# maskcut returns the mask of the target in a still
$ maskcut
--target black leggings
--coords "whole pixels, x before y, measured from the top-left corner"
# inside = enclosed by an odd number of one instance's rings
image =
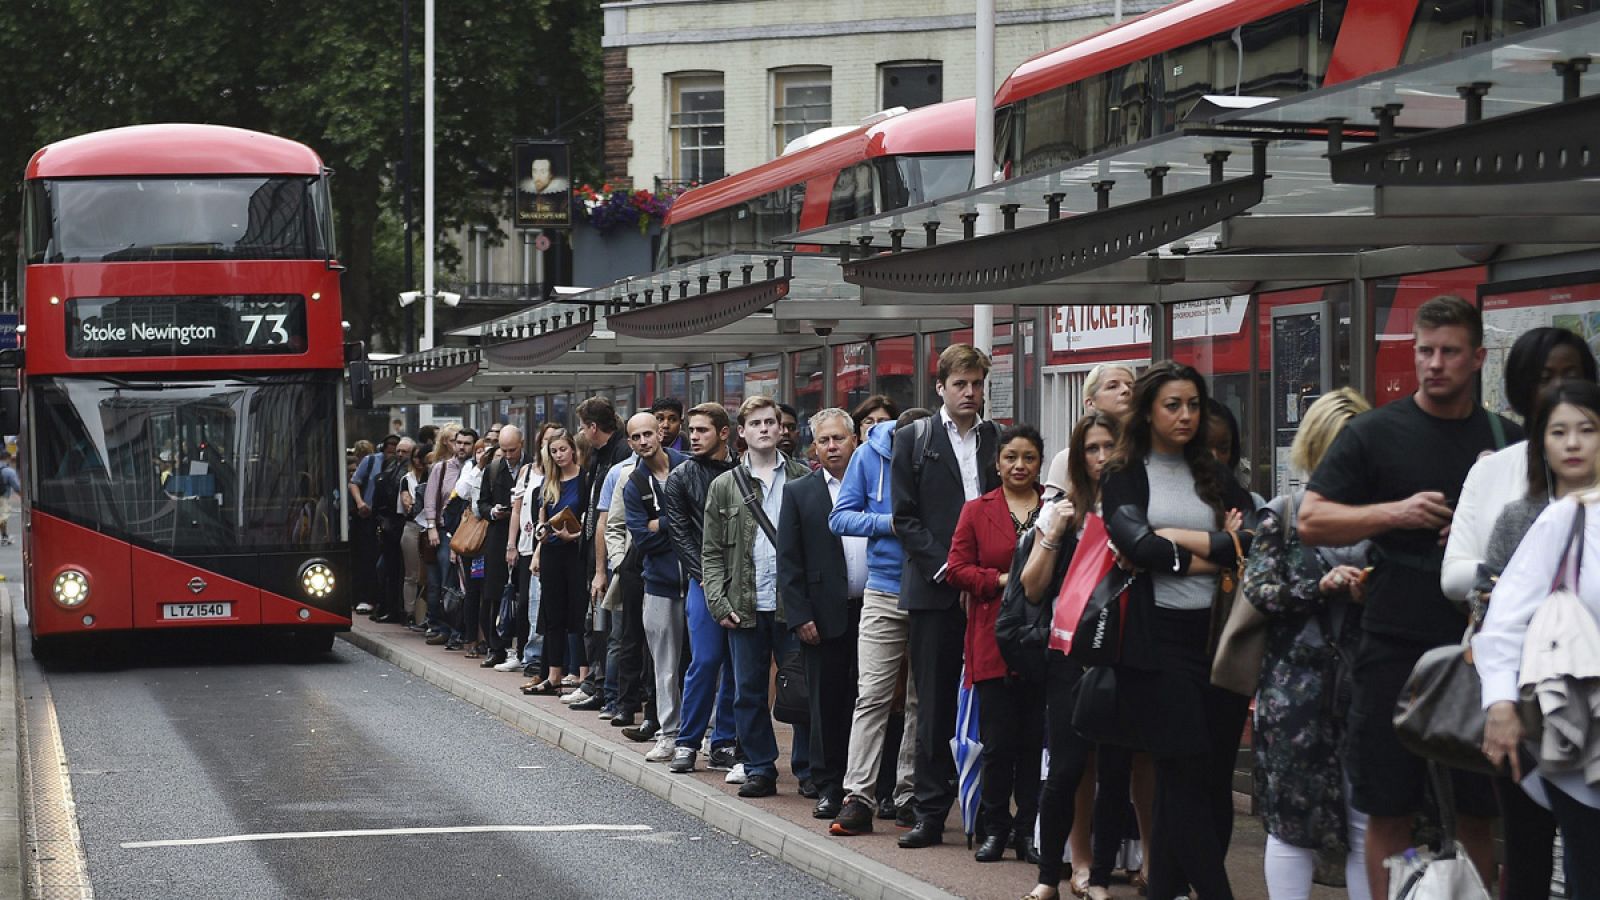
[[[1148,897],[1174,897],[1185,893],[1192,885],[1202,900],[1231,900],[1232,894],[1225,863],[1233,828],[1232,779],[1249,700],[1208,684],[1202,690],[1206,732],[1195,736],[1195,753],[1156,757],[1156,792],[1150,856]]]
[[[1064,852],[1073,824],[1076,793],[1093,746],[1073,730],[1071,721],[1077,683],[1082,673],[1082,667],[1069,661],[1061,653],[1050,651],[1046,689],[1049,766],[1038,808],[1040,843],[1039,884],[1058,886],[1062,877]]]
[[[587,603],[583,561],[578,542],[546,542],[540,550],[541,566],[539,574],[541,594],[538,622],[539,632],[544,639],[543,658],[547,668],[560,667],[570,673],[585,664],[581,643],[576,653],[569,653],[569,635],[575,632],[582,634]]]
[[[1134,750],[1102,743],[1095,747],[1096,785],[1092,822],[1092,863],[1090,869],[1089,885],[1109,887],[1111,874],[1124,839],[1128,837],[1134,814],[1131,798],[1131,776]],[[1150,849],[1142,848],[1147,855]]]
[[[481,625],[481,601],[483,582],[481,578],[473,578],[469,576],[472,566],[472,558],[461,557],[457,564],[464,576],[466,591],[461,604],[461,616],[464,645],[471,651],[482,644]]]

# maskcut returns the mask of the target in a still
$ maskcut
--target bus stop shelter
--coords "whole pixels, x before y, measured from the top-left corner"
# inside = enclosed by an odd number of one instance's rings
[[[735,253],[624,281],[454,333],[476,345],[417,354],[382,365],[390,401],[483,396],[557,383],[581,391],[612,376],[701,363],[724,364],[756,353],[832,344],[895,331],[923,332],[970,325],[972,303],[994,304],[1014,334],[1018,416],[1040,422],[1052,444],[1063,437],[1074,411],[1059,412],[1023,356],[1029,341],[1042,341],[1051,309],[1118,304],[1147,310],[1148,358],[1166,358],[1182,334],[1173,312],[1215,299],[1253,298],[1321,286],[1340,286],[1344,303],[1322,303],[1309,353],[1318,357],[1306,394],[1348,383],[1370,397],[1378,395],[1385,340],[1373,287],[1384,280],[1490,264],[1507,273],[1553,268],[1600,270],[1600,71],[1590,73],[1589,60],[1600,48],[1600,12],[1419,63],[1283,99],[1223,98],[1196,108],[1178,131],[936,202],[788,236],[795,253]],[[1278,399],[1251,388],[1245,418],[1260,425]],[[916,372],[930,372],[927,344],[917,341]],[[1272,370],[1250,340],[1251,372]]]

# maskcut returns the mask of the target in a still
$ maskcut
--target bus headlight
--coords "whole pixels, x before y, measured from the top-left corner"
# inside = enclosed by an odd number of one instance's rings
[[[88,580],[85,574],[77,570],[68,569],[57,575],[52,586],[53,598],[58,605],[70,609],[79,607],[87,601],[90,592]]]
[[[300,584],[305,594],[312,599],[324,599],[333,593],[336,583],[333,571],[325,561],[314,560],[305,564],[300,570]]]

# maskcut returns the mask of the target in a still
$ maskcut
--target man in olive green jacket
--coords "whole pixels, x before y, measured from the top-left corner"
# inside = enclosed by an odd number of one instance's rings
[[[757,395],[744,400],[736,420],[748,450],[735,468],[718,476],[709,486],[706,498],[701,560],[705,601],[711,617],[728,630],[735,689],[734,716],[740,744],[746,755],[746,780],[739,790],[742,797],[770,796],[776,792],[778,750],[772,726],[767,689],[773,662],[798,646],[782,617],[776,578],[776,546],[759,524],[751,504],[761,507],[775,531],[781,510],[781,494],[786,482],[810,474],[805,464],[786,459],[776,448],[781,431],[778,407],[771,398]],[[809,728],[797,727],[793,768],[806,787]]]

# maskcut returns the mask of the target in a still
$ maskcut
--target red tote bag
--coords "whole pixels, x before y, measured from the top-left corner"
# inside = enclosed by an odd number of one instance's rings
[[[1132,575],[1118,568],[1102,517],[1089,514],[1054,607],[1049,646],[1086,665],[1114,664],[1120,654],[1122,624],[1125,618]]]

